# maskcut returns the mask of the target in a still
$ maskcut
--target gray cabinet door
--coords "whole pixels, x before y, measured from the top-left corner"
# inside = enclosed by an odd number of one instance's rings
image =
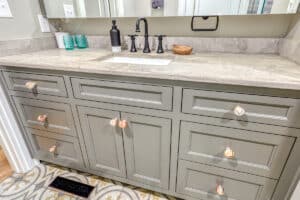
[[[81,79],[77,78],[71,78],[75,98],[89,100],[126,105],[141,107],[158,109],[165,110],[172,110],[172,87],[167,87],[155,85],[147,85],[132,83],[127,83],[110,81],[98,80]]]
[[[171,132],[171,120],[167,119],[148,116],[126,113],[121,113],[122,120],[127,120],[128,126],[124,130],[124,140],[127,174],[128,179],[159,188],[168,189],[169,183],[170,146]]]
[[[193,161],[230,169],[273,178],[279,178],[282,170],[285,164],[295,140],[294,138],[290,137],[262,133],[251,131],[216,126],[210,125],[187,122],[181,122],[180,135],[180,146],[179,155],[181,159]],[[227,159],[224,154],[227,147],[234,152],[234,156]]]
[[[77,138],[63,135],[59,134],[54,135],[53,133],[49,134],[49,132],[28,128],[26,130],[29,137],[30,141],[33,151],[33,156],[36,158],[41,160],[58,164],[68,167],[77,167],[81,168],[84,167],[81,149]],[[49,152],[50,149],[54,147],[55,145],[55,152]]]
[[[224,169],[202,164],[194,163],[182,160],[179,160],[178,168],[177,185],[177,192],[181,194],[187,195],[193,197],[197,199],[214,200],[270,200],[276,185],[276,181],[272,179],[241,173],[234,171]]]
[[[61,76],[54,76],[39,74],[12,72],[4,72],[3,74],[8,87],[10,90],[26,92],[29,92],[36,96],[39,94],[51,95],[58,96],[67,97],[67,93],[65,85],[64,78]],[[32,82],[36,83],[36,87],[32,89],[28,89],[25,85],[30,82]]]
[[[14,100],[21,119],[24,125],[24,126],[37,129],[58,133],[64,134],[72,136],[77,136],[75,128],[74,121],[70,105],[62,103],[51,102],[42,100],[28,99],[30,98],[13,97]],[[44,122],[39,121],[39,116],[48,116]]]
[[[124,156],[123,138],[121,129],[118,128],[118,126],[114,127],[109,124],[112,119],[120,119],[120,113],[116,111],[107,110],[84,107],[79,106],[78,109],[82,130],[88,154],[89,161],[91,169],[98,171],[102,173],[123,177],[127,176],[126,175]]]
[[[242,94],[210,91],[187,89],[183,89],[183,95],[182,112],[190,114],[195,114],[223,118],[228,120],[220,120],[223,124],[231,120],[239,120],[245,126],[248,121],[270,124],[294,127],[300,127],[300,116],[299,112],[300,108],[300,100],[296,99],[285,98],[264,96]],[[243,108],[245,112],[242,116],[236,115],[234,111],[237,106]]]

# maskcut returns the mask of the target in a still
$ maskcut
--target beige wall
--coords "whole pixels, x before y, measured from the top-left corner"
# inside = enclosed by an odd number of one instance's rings
[[[211,37],[284,37],[287,33],[289,25],[294,15],[263,15],[261,16],[224,16],[220,17],[220,23],[219,30],[215,32],[193,32],[190,27],[191,17],[179,17],[149,18],[149,28],[150,34],[164,34],[170,36],[188,36]],[[111,20],[107,19],[67,19],[63,21],[62,26],[64,30],[74,33],[82,33],[92,35],[107,35],[111,27]],[[125,35],[134,33],[136,18],[118,18],[117,23],[121,31],[121,33]],[[50,20],[53,22],[57,22],[57,20]]]
[[[8,0],[13,17],[14,18],[0,18],[0,25],[1,29],[0,34],[0,41],[10,40],[17,39],[24,39],[42,37],[46,37],[52,35],[49,33],[41,33],[38,22],[37,14],[41,13],[39,5],[38,0]]]

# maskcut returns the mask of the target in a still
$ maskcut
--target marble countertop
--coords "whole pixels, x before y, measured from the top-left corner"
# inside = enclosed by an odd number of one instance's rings
[[[104,59],[114,55],[110,51],[98,49],[90,49],[69,51],[56,49],[41,51],[32,53],[9,56],[0,58],[0,65],[5,66],[69,71],[104,74],[134,77],[139,77],[196,82],[225,84],[236,85],[285,89],[300,90],[300,65],[281,57],[277,55],[261,55],[239,54],[209,53],[198,53],[187,56],[174,55],[171,53],[166,53],[162,55],[153,53],[147,55],[140,53],[134,54],[125,52],[117,55],[120,56],[145,57],[164,58],[169,58],[173,60],[168,66],[161,66],[125,64],[115,64],[102,62]]]

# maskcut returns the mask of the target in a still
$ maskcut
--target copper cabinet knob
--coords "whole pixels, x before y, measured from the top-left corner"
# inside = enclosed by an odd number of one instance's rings
[[[119,122],[119,127],[123,129],[127,127],[128,123],[126,120],[122,120],[120,121]]]
[[[234,113],[237,117],[243,117],[241,116],[245,115],[246,112],[244,108],[239,105],[238,105],[236,106],[235,107],[233,111]]]
[[[44,123],[46,122],[48,117],[47,116],[46,114],[42,114],[44,115],[40,115],[37,117],[37,121]]]
[[[57,148],[57,147],[58,146],[54,145],[50,147],[49,150],[50,153],[55,153]]]
[[[225,188],[221,185],[218,185],[216,189],[216,193],[221,196],[225,194],[224,189]]]
[[[225,151],[224,152],[224,157],[229,158],[233,158],[235,154],[233,150],[229,147],[226,147]]]
[[[31,90],[37,87],[37,83],[33,81],[29,81],[25,83],[25,86],[26,88]]]
[[[118,123],[118,118],[115,118],[110,120],[110,124],[111,126],[116,127]]]

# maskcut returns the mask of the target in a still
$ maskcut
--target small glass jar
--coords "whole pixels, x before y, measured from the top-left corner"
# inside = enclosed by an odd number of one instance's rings
[[[63,39],[65,47],[66,50],[73,50],[74,48],[74,41],[73,37],[69,34],[65,35],[64,34]]]
[[[75,34],[75,41],[77,45],[77,48],[82,49],[87,48],[88,46],[88,44],[86,36],[81,34],[77,34],[76,36]]]

